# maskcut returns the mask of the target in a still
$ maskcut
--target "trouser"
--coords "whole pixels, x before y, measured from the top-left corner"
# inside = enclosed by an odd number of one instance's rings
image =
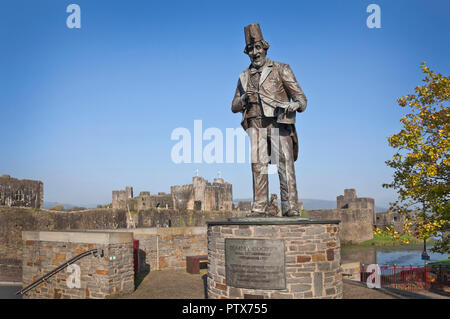
[[[298,211],[298,197],[295,174],[293,141],[291,135],[292,126],[285,124],[280,124],[276,122],[276,118],[266,118],[252,118],[248,119],[249,128],[247,132],[249,135],[251,146],[251,155],[253,182],[253,197],[252,212],[261,213],[265,213],[268,206],[268,197],[269,193],[268,180],[268,166],[269,162],[277,165],[280,184],[280,193],[282,214],[284,215],[290,211]]]

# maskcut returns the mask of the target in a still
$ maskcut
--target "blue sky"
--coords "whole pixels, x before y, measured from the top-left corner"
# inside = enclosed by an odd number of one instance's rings
[[[231,1],[74,1],[2,1],[0,13],[0,173],[20,178],[38,179],[44,182],[45,200],[85,205],[111,202],[111,190],[131,185],[138,192],[144,190],[169,192],[171,185],[190,183],[195,170],[211,181],[220,169],[223,178],[232,183],[234,198],[250,197],[252,193],[250,164],[173,164],[169,153],[176,142],[170,139],[171,132],[178,126],[193,130],[194,120],[203,120],[203,128],[216,127],[222,130],[239,127],[240,115],[231,113],[230,107],[239,73],[249,65],[249,59],[244,53],[244,26],[251,23],[260,23],[265,38],[271,45],[268,58],[290,64],[308,99],[308,110],[296,116],[300,142],[300,155],[296,165],[300,198],[334,199],[346,188],[356,188],[360,197],[374,197],[378,206],[386,205],[396,194],[380,186],[391,180],[392,172],[384,163],[393,153],[386,140],[387,136],[400,130],[400,118],[406,110],[397,106],[396,98],[412,92],[421,80],[420,63],[425,60],[431,68],[444,74],[449,74],[450,32],[450,3],[444,0],[424,1],[405,0],[387,1],[267,1],[253,2]],[[368,29],[366,8],[371,2],[381,6],[381,29]],[[66,7],[74,2],[81,7],[81,29],[68,29]],[[278,176],[270,176],[271,192],[278,192]]]

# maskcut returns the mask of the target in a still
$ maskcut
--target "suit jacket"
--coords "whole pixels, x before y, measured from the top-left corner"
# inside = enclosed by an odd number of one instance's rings
[[[306,109],[307,103],[306,97],[296,79],[289,65],[267,59],[261,73],[259,84],[259,90],[258,94],[260,98],[263,112],[265,117],[276,117],[279,124],[292,124],[291,133],[294,144],[294,158],[297,159],[298,155],[298,140],[297,133],[295,128],[296,112],[286,112],[285,109],[290,103],[297,103],[298,107],[297,112],[302,112]],[[247,86],[250,76],[250,68],[248,68],[240,74],[232,105],[232,113],[242,112],[243,116],[241,124],[245,131],[248,128],[245,105],[242,105],[240,97],[245,94],[247,90]]]
[[[267,59],[261,73],[259,84],[260,89],[258,93],[261,101],[264,116],[269,117],[277,117],[277,122],[285,124],[295,124],[296,112],[291,112],[286,113],[283,109],[291,103],[298,103],[298,112],[302,112],[306,109],[307,101],[306,97],[298,83],[289,65]],[[243,117],[245,118],[246,113],[240,99],[241,96],[247,92],[247,86],[250,76],[250,67],[243,71],[240,75],[232,104],[232,110],[234,113],[239,112],[243,112]]]

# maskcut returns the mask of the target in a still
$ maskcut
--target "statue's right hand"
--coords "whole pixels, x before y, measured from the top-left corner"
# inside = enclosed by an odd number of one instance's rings
[[[241,102],[241,105],[245,108],[248,103],[248,97],[249,99],[247,92],[245,93],[243,95],[242,94],[240,98]]]

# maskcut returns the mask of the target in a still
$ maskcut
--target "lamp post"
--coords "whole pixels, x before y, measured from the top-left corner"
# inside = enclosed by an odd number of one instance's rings
[[[426,239],[424,236],[424,249],[422,253],[421,258],[423,260],[429,260],[430,258],[431,257],[427,254],[426,245]],[[422,202],[423,208],[422,208],[423,210],[424,215],[425,213],[425,202]]]
[[[426,239],[424,239],[424,249],[422,253],[421,258],[423,260],[429,260],[430,258],[431,257],[427,254],[426,245]]]

